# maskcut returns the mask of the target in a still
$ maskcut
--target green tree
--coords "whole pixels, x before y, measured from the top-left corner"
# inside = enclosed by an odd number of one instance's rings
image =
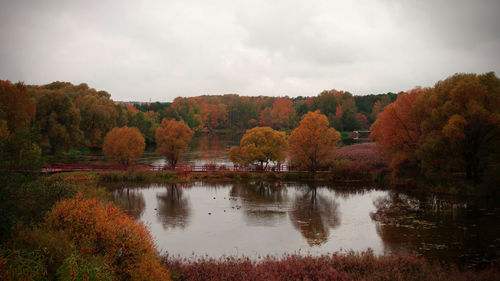
[[[58,91],[46,90],[42,90],[37,99],[37,108],[35,121],[35,125],[41,137],[41,145],[49,149],[52,154],[62,150],[67,150],[80,144],[82,140],[82,133],[80,129],[80,122],[81,118],[79,110],[75,106],[69,96]]]

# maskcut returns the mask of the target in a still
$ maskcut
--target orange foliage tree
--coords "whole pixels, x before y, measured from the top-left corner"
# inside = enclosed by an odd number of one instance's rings
[[[333,128],[329,128],[329,123],[327,117],[318,111],[313,112],[308,112],[301,121],[299,126],[293,130],[289,138],[289,154],[292,164],[306,169],[311,171],[315,171],[328,165],[333,160],[333,156],[340,139],[340,133]]]
[[[28,128],[32,119],[35,115],[35,103],[31,100],[26,87],[23,83],[19,83],[13,84],[9,81],[0,81],[0,121],[5,120],[7,128],[12,133],[15,129],[22,128]]]
[[[293,118],[295,117],[295,110],[293,106],[293,102],[287,98],[277,98],[273,104],[273,108],[271,112],[271,116],[273,121],[273,127],[277,129],[286,128],[291,127]]]
[[[174,169],[178,162],[182,161],[182,156],[184,152],[188,150],[188,144],[191,140],[193,135],[193,131],[182,121],[169,120],[163,119],[160,125],[156,131],[157,154],[165,156],[168,163]]]
[[[404,166],[405,170],[417,168],[417,173],[420,165],[415,153],[422,133],[422,124],[425,114],[424,97],[428,97],[432,95],[432,89],[416,88],[408,92],[399,94],[397,100],[386,107],[383,112],[379,114],[376,122],[372,125],[371,130],[370,138],[376,142],[382,150],[391,160],[390,166],[393,170],[393,175],[396,176]]]
[[[287,145],[285,133],[276,131],[269,127],[256,127],[246,131],[240,142],[240,147],[233,147],[230,151],[230,158],[235,163],[243,162],[242,163],[250,164],[258,162],[262,168],[265,162],[264,170],[271,161],[280,162],[284,160],[285,156],[284,149],[285,151]]]
[[[169,272],[160,264],[160,260],[157,255],[153,240],[146,226],[133,220],[133,218],[126,215],[117,207],[110,203],[105,204],[93,198],[87,200],[80,195],[74,198],[61,201],[48,213],[44,227],[48,231],[64,234],[77,249],[81,253],[89,257],[101,257],[104,262],[108,264],[119,280],[169,280]]]
[[[125,165],[129,165],[141,157],[145,147],[145,141],[138,129],[134,127],[124,127],[120,128],[114,128],[105,136],[103,146],[103,152],[105,156],[109,161]]]
[[[433,88],[425,89],[418,88],[406,93],[400,94],[395,103],[391,104],[385,108],[371,128],[372,132],[371,136],[392,158],[392,166],[397,169],[406,166],[402,164],[414,163],[418,171],[423,171],[427,176],[448,177],[455,172],[464,172],[469,181],[476,184],[481,181],[485,171],[498,169],[498,161],[500,157],[500,80],[492,72],[480,75],[472,74],[457,74],[437,83]]]

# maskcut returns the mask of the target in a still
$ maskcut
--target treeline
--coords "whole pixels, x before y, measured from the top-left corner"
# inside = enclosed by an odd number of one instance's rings
[[[316,97],[295,97],[297,98],[259,96],[255,97],[239,96],[234,94],[222,95],[189,97],[185,98],[181,97],[176,98],[172,103],[133,103],[134,107],[140,111],[151,114],[154,112],[159,119],[165,118],[170,119],[183,120],[192,130],[210,132],[216,130],[231,129],[244,130],[259,126],[268,126],[278,130],[287,130],[295,128],[306,113],[318,110],[328,117],[330,124],[339,131],[350,131],[369,128],[383,108],[395,100],[397,95],[392,93],[376,95],[354,96],[348,92],[331,90],[322,92]]]
[[[112,101],[110,93],[91,88],[86,84],[74,85],[67,82],[56,82],[40,86],[32,86],[0,80],[0,144],[3,158],[18,161],[31,158],[26,155],[42,153],[52,155],[77,149],[102,149],[104,136],[115,127],[136,127],[145,139],[146,145],[156,145],[155,132],[163,119],[183,121],[195,132],[210,132],[227,129],[242,131],[258,126],[268,126],[280,130],[287,130],[295,128],[306,113],[318,110],[329,118],[330,124],[339,131],[346,131],[368,128],[385,106],[396,98],[395,94],[363,96],[354,96],[347,92],[333,90],[321,92],[317,97],[299,98],[250,97],[234,95],[202,96],[187,98],[178,97],[171,103],[133,103]]]

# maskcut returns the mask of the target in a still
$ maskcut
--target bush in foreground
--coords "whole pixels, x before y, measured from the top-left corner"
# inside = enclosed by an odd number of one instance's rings
[[[414,280],[496,280],[500,273],[499,268],[493,268],[479,272],[469,271],[460,271],[454,267],[448,268],[428,263],[425,259],[411,256],[397,256],[399,255],[375,257],[371,251],[367,251],[360,254],[351,253],[316,256],[287,255],[280,259],[268,257],[256,262],[247,257],[240,258],[230,257],[215,259],[206,257],[196,258],[175,258],[167,256],[164,258],[166,265],[171,271],[173,280],[303,280],[403,280],[407,281]]]
[[[169,280],[169,272],[161,265],[151,236],[146,226],[135,221],[110,203],[106,204],[96,199],[88,199],[79,194],[77,197],[63,200],[57,203],[47,215],[44,223],[39,228],[19,230],[8,248],[0,249],[0,276],[0,280],[50,280],[54,279],[61,280]]]

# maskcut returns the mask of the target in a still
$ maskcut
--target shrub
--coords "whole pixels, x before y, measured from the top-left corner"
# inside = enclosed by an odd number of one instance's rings
[[[61,201],[49,212],[44,227],[48,230],[58,230],[66,234],[79,252],[94,256],[102,257],[103,261],[111,268],[119,279],[133,279],[143,275],[140,280],[167,280],[169,275],[168,271],[162,268],[159,262],[151,235],[142,223],[137,223],[130,217],[126,215],[110,203],[104,204],[95,199],[86,199],[80,195],[75,198]]]
[[[92,281],[110,281],[115,279],[113,275],[110,267],[105,263],[101,257],[95,257],[87,258],[89,257],[84,258],[77,254],[73,254],[64,260],[63,264],[59,268],[57,271],[58,280],[65,281],[81,280]]]
[[[453,267],[449,268],[435,264],[431,264],[424,259],[411,256],[398,255],[375,257],[370,250],[359,254],[351,252],[344,254],[332,254],[319,256],[286,255],[279,259],[268,256],[257,262],[247,257],[224,257],[217,259],[205,257],[175,258],[167,255],[164,259],[167,267],[171,270],[173,280],[296,280],[428,280],[496,280],[500,270],[495,267],[479,272],[465,270],[461,271]]]

